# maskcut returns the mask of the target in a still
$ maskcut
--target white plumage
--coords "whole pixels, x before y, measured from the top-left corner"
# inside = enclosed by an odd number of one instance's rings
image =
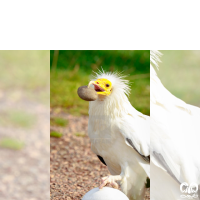
[[[106,164],[110,172],[113,176],[108,177],[110,181],[120,180],[123,192],[132,200],[138,199],[143,199],[147,176],[150,177],[150,167],[149,162],[150,148],[150,144],[149,131],[150,133],[149,117],[137,111],[130,103],[127,96],[130,90],[128,85],[128,81],[124,80],[118,73],[109,73],[101,72],[96,76],[96,80],[103,79],[109,80],[112,84],[112,89],[110,95],[104,96],[99,95],[99,98],[95,101],[89,103],[89,116],[88,133],[91,140],[91,148],[94,153],[102,157]]]
[[[198,185],[200,191],[200,118],[200,108],[187,104],[170,93],[163,85],[157,76],[154,67],[157,67],[157,63],[159,60],[160,53],[157,51],[151,51],[150,86],[150,95],[151,129],[151,149],[151,199],[156,200],[176,200],[181,199],[180,195],[193,195],[195,194],[182,193],[180,190],[180,184],[185,182],[189,185],[194,183]],[[200,199],[200,194],[199,192],[199,197],[194,199]]]

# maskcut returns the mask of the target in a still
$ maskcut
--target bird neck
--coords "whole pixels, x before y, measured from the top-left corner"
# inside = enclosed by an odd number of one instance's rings
[[[114,118],[122,116],[125,113],[127,113],[131,105],[126,95],[125,94],[121,94],[117,96],[107,96],[98,98],[97,100],[89,103],[89,115],[92,116],[108,116]]]

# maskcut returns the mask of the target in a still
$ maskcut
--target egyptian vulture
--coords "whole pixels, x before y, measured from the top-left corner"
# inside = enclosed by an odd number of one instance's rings
[[[151,133],[150,137],[151,167],[151,200],[175,200],[187,198],[188,199],[200,199],[200,180],[200,108],[187,104],[170,93],[163,85],[159,79],[154,68],[158,67],[158,63],[160,54],[158,51],[150,51],[150,58],[151,62],[150,71],[150,103]]]
[[[112,175],[102,178],[99,188],[103,188],[108,182],[115,188],[119,187],[116,181],[119,181],[123,192],[128,196],[130,200],[142,200],[144,196],[145,185],[147,177],[150,177],[150,130],[149,117],[137,111],[130,103],[127,97],[130,91],[130,88],[127,81],[123,77],[116,73],[106,73],[103,71],[96,74],[96,78],[89,83],[88,87],[93,86],[98,95],[97,100],[89,102],[89,115],[88,132],[91,142],[91,149],[108,168],[111,174]]]

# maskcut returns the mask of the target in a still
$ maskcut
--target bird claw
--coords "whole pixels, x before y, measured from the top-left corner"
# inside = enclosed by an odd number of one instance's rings
[[[117,183],[116,184],[114,176],[106,176],[108,177],[103,177],[101,180],[101,186],[100,184],[99,189],[101,189],[105,186],[110,183],[113,188],[118,189],[119,187]]]

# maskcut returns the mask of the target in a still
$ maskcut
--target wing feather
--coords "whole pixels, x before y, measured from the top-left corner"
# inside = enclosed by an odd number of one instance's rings
[[[173,177],[176,181],[181,182],[195,182],[200,184],[200,159],[198,159],[200,150],[200,146],[198,143],[200,140],[200,110],[198,107],[192,106],[179,99],[170,93],[163,85],[157,75],[153,67],[153,66],[158,67],[157,63],[159,55],[155,56],[155,52],[151,52],[151,67],[150,71],[151,77],[151,93],[150,98],[151,106],[150,104],[151,112],[151,159],[157,167],[161,168]]]
[[[150,156],[145,156],[143,155],[139,152],[138,151],[135,147],[131,139],[127,138],[126,137],[126,141],[133,147],[133,150],[134,148],[136,152],[146,161],[150,163]]]
[[[123,136],[126,144],[132,148],[146,161],[149,162],[150,160],[150,152],[149,148],[150,144],[150,136],[149,138],[150,132],[149,121],[148,117],[137,111],[139,115],[135,115],[134,113],[134,118],[130,113],[122,117],[122,119],[120,125],[120,132]]]

